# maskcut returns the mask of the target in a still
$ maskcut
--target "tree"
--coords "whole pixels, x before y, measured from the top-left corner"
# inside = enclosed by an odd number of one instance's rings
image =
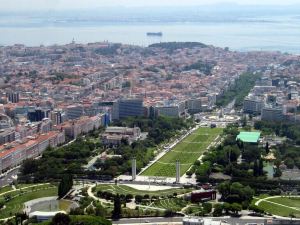
[[[5,205],[4,201],[0,201],[0,211],[4,206]]]
[[[259,176],[259,170],[257,160],[254,161],[253,170],[253,176],[255,177]]]
[[[244,116],[241,121],[242,125],[242,127],[245,127],[247,124],[247,120],[246,116]]]
[[[223,205],[221,204],[215,204],[214,207],[213,216],[216,217],[222,216],[223,210]]]
[[[191,170],[188,170],[186,173],[187,176],[190,177],[194,174],[193,173]]]
[[[269,154],[270,150],[269,152],[269,144],[270,143],[266,142],[265,149],[266,154]]]
[[[252,204],[249,206],[249,210],[253,211],[254,212],[259,214],[263,214],[264,212],[264,210],[254,204]]]
[[[95,213],[94,207],[91,205],[86,209],[86,213],[89,215],[94,215]]]
[[[212,204],[210,203],[203,203],[202,205],[204,213],[204,214],[208,214],[211,213],[212,209]]]
[[[228,215],[229,213],[230,210],[231,212],[231,204],[226,202],[223,204],[223,209],[224,209],[226,214]]]
[[[222,195],[222,199],[226,199],[227,197],[230,193],[230,182],[226,181],[227,182],[224,182],[220,184],[219,184],[217,188],[221,195]]]
[[[68,174],[66,175],[64,175],[61,180],[58,187],[58,194],[59,198],[62,198],[69,192],[73,185],[73,180],[72,175]]]
[[[23,163],[21,167],[21,171],[23,175],[31,174],[35,172],[38,168],[38,166],[37,162],[33,159],[26,159]]]
[[[95,216],[103,217],[103,218],[107,216],[107,210],[100,204],[98,204],[95,208]]]
[[[287,158],[286,158],[284,162],[288,169],[293,169],[295,164],[293,159],[289,157]]]
[[[135,202],[137,203],[141,203],[143,199],[143,196],[139,195],[136,195],[135,198]]]
[[[282,173],[279,167],[276,167],[274,175],[274,177],[281,177]]]
[[[260,158],[258,166],[258,174],[259,176],[263,176],[264,174],[263,167],[264,169],[263,160]]]
[[[290,219],[291,217],[291,221],[294,220],[292,219],[296,217],[294,213],[292,211],[289,215]]]
[[[166,217],[170,217],[174,216],[174,213],[172,209],[167,209],[166,211],[165,209],[164,216]]]
[[[125,198],[126,200],[126,202],[130,202],[131,200],[132,198],[133,200],[133,195],[131,194],[126,194]]]
[[[114,208],[112,214],[112,219],[113,219],[117,220],[121,218],[122,209],[121,208],[121,202],[119,194],[117,194],[114,199]]]
[[[55,225],[69,225],[71,221],[70,217],[67,215],[63,213],[57,213],[52,219],[52,223],[50,224]]]
[[[242,208],[241,204],[237,203],[232,203],[231,206],[231,211],[235,214],[237,215],[242,209]]]

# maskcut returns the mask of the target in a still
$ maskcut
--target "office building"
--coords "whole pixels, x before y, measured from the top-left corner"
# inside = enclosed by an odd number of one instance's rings
[[[118,102],[119,119],[121,119],[132,116],[143,116],[144,114],[143,99],[120,99]]]
[[[189,113],[193,114],[201,112],[202,108],[202,103],[200,98],[198,99],[190,99],[186,101],[186,108],[187,108]]]
[[[71,105],[66,108],[66,114],[68,119],[71,120],[77,119],[84,115],[84,109],[82,105]]]
[[[263,100],[262,100],[258,98],[247,98],[244,100],[244,104],[243,107],[244,113],[257,114],[257,115],[261,113],[262,107],[263,109],[264,104]]]
[[[18,103],[20,98],[19,92],[8,92],[7,91],[6,96],[9,102],[14,103]]]
[[[64,122],[64,112],[60,110],[55,110],[51,112],[50,113],[50,119],[52,120],[53,124],[54,125],[58,125]]]
[[[285,119],[283,112],[283,109],[281,108],[273,108],[265,107],[267,108],[263,108],[262,111],[261,119],[267,121],[272,121],[276,122],[280,121],[284,121]]]
[[[49,115],[49,110],[45,110],[40,108],[36,108],[34,109],[29,109],[27,115],[28,120],[32,122],[36,122],[41,121],[45,118],[47,118]]]

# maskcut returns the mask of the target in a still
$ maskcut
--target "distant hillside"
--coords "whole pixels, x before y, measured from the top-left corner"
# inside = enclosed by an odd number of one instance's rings
[[[160,42],[162,43],[157,43],[149,45],[149,47],[153,47],[166,49],[170,51],[173,51],[178,49],[187,48],[192,48],[197,47],[204,48],[208,46],[204,44],[199,42]]]

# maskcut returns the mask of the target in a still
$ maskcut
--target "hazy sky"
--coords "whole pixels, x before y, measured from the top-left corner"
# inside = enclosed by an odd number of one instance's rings
[[[261,5],[284,5],[299,4],[300,0],[228,0],[230,1],[224,0],[0,0],[0,10],[4,11],[9,10],[46,10],[61,9],[59,10],[68,9],[87,9],[92,8],[120,6],[185,6],[222,3],[222,2],[226,2],[242,4]]]

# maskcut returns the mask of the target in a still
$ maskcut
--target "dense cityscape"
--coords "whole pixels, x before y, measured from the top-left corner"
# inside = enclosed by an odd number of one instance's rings
[[[219,225],[300,224],[300,203],[299,199],[300,171],[300,55],[271,51],[237,51],[227,47],[219,47],[198,42],[158,42],[145,47],[111,42],[77,43],[74,39],[70,44],[30,46],[20,44],[0,46],[0,224],[72,225],[147,224]],[[150,32],[144,35],[163,36],[163,32]]]

